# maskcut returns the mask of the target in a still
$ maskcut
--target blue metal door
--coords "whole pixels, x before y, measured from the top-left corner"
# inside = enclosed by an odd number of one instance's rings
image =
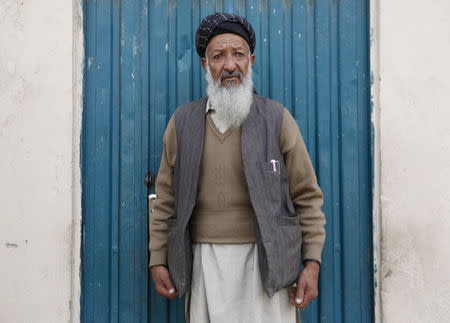
[[[202,17],[214,11],[236,12],[247,17],[254,27],[257,36],[254,74],[257,91],[284,104],[296,118],[306,141],[326,200],[323,209],[327,218],[327,238],[323,256],[319,297],[302,314],[302,322],[373,322],[371,195],[371,144],[370,133],[368,0],[271,0],[235,1],[149,0],[84,0],[85,61],[82,148],[83,209],[82,252],[82,322],[183,322],[183,300],[169,302],[155,294],[148,272],[147,195],[153,191],[143,184],[147,172],[157,174],[162,148],[162,137],[166,124],[177,106],[204,95],[205,83],[199,60],[194,48],[194,33]]]

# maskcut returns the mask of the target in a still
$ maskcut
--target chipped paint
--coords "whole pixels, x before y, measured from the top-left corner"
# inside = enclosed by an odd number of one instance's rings
[[[134,34],[133,36],[133,41],[132,50],[133,56],[136,56],[138,51],[137,38]]]
[[[94,60],[94,59],[93,57],[89,57],[88,59],[87,57],[87,68],[90,69]]]

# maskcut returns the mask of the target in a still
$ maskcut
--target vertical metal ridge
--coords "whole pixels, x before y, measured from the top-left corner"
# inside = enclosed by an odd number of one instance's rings
[[[369,6],[368,1],[358,2],[357,16],[360,27],[358,30],[358,44],[357,48],[359,65],[359,74],[360,90],[358,94],[358,127],[359,151],[358,156],[362,170],[359,182],[360,195],[366,196],[372,196],[371,169],[371,156],[369,143],[371,138],[367,129],[370,122],[370,105],[364,103],[370,102],[370,85],[369,68],[370,64],[369,47]],[[372,206],[371,199],[361,199],[359,202],[360,214],[369,213],[367,222],[361,218],[361,233],[362,253],[361,257],[365,258],[367,264],[360,273],[360,278],[361,290],[372,290],[373,282],[373,275],[371,275],[373,268],[373,261],[372,234],[371,229],[372,219],[371,212],[365,210],[372,210]],[[371,309],[361,313],[362,317],[362,321],[374,320],[373,311],[373,291],[369,294],[361,292],[361,307]],[[368,242],[364,237],[369,237]],[[369,276],[369,279],[364,278]]]
[[[171,7],[168,1],[150,1],[149,18],[149,36],[151,48],[150,62],[149,67],[150,71],[151,95],[151,104],[150,109],[152,117],[150,121],[153,127],[149,133],[153,138],[151,147],[149,147],[152,164],[151,171],[156,174],[161,156],[162,146],[162,138],[164,131],[165,125],[168,121],[171,108],[171,99],[174,95],[169,92],[175,71],[171,62],[172,54],[175,49],[175,45],[171,37],[173,31]],[[168,301],[156,293],[152,280],[150,282],[150,306],[149,322],[156,322],[160,321],[167,322],[169,313]],[[159,28],[164,25],[167,28]],[[163,60],[163,64],[159,63]]]
[[[283,27],[282,32],[284,56],[284,67],[283,90],[283,106],[292,106],[292,100],[291,102],[292,94],[292,63],[293,59],[291,53],[292,55],[292,26],[291,21],[292,11],[288,5],[285,9],[281,9],[283,16]]]
[[[269,49],[270,40],[269,29],[270,21],[269,16],[270,18],[269,8],[270,10],[269,0],[263,4],[263,9],[261,12],[261,20],[262,24],[261,30],[263,37],[263,41],[261,49],[261,54],[262,58],[261,63],[261,76],[264,81],[263,86],[261,90],[263,95],[270,96],[270,88],[271,78],[270,71],[267,67],[269,65],[270,59],[270,47]],[[263,65],[266,66],[266,68],[263,68]]]
[[[291,103],[289,107],[286,108],[290,109],[292,115],[295,116],[297,110],[296,93],[294,83],[295,85],[295,57],[294,53],[295,41],[295,35],[294,18],[293,20],[294,12],[294,6],[292,6],[290,12],[289,11],[290,29],[290,33],[291,37],[290,40],[291,44],[290,49],[291,63],[291,67],[292,71],[290,83],[291,93],[291,97],[290,99]]]
[[[315,133],[316,126],[315,128],[314,116],[313,114],[316,108],[316,104],[315,67],[315,33],[314,29],[315,23],[315,7],[313,3],[311,4],[307,3],[307,26],[306,33],[307,41],[306,45],[307,55],[307,74],[308,78],[306,87],[307,89],[307,116],[306,114],[307,122],[307,136],[306,141],[308,146],[308,150],[314,165],[316,165],[315,158],[316,158]]]
[[[142,6],[141,17],[142,24],[141,25],[142,37],[140,40],[141,50],[140,61],[142,72],[140,75],[142,98],[141,110],[143,121],[143,126],[141,132],[141,149],[143,153],[140,173],[145,174],[151,169],[150,160],[151,149],[149,139],[150,128],[149,115],[150,111],[149,92],[149,46],[149,5],[148,0],[143,0]],[[139,217],[142,223],[140,235],[143,239],[142,244],[142,249],[143,261],[142,266],[144,271],[143,276],[144,281],[140,282],[142,287],[139,299],[141,299],[142,305],[141,313],[142,313],[141,321],[149,322],[149,306],[148,297],[150,289],[149,286],[149,273],[148,266],[149,262],[148,241],[148,211],[147,204],[138,203]],[[144,199],[147,203],[147,196],[149,189],[143,186]],[[141,176],[141,186],[144,183]]]
[[[167,83],[165,92],[166,94],[165,102],[168,103],[164,108],[166,124],[167,122],[168,124],[171,105],[170,98],[172,97],[170,91],[168,91],[171,87],[171,79],[173,76],[170,66],[171,66],[170,61],[172,57],[171,52],[175,50],[175,45],[171,38],[173,27],[171,23],[172,21],[171,17],[172,17],[171,9],[169,4],[167,4],[167,20],[166,24],[167,28],[167,33],[165,43],[166,55],[166,73],[167,77],[166,82]],[[153,75],[154,79],[157,79],[157,75]],[[156,105],[154,108],[156,109]],[[154,63],[157,64],[157,62]]]
[[[331,63],[331,51],[330,2],[317,2],[315,8],[315,61],[316,71],[315,75],[316,97],[315,119],[316,121],[316,172],[321,186],[325,196],[325,202],[322,208],[329,219],[331,214],[330,222],[327,228],[333,227],[334,221],[335,220],[332,216],[333,205],[332,194],[333,190],[332,173],[332,140],[333,139],[331,114],[332,108]],[[330,289],[324,286],[321,299],[308,306],[314,305],[310,309],[310,316],[312,321],[318,321],[322,316],[327,317],[332,315],[326,311],[323,302],[328,303],[332,301],[333,297]],[[322,276],[322,281],[333,281],[332,277],[332,273],[325,264]],[[332,258],[332,249],[326,248],[324,251],[324,255],[331,260],[333,268],[335,264]],[[335,233],[334,230],[328,230],[328,237],[332,242]]]
[[[344,174],[343,165],[344,167],[343,152],[343,128],[342,119],[343,117],[342,112],[342,108],[341,104],[342,100],[341,96],[342,92],[341,81],[341,67],[339,64],[338,69],[338,81],[339,85],[338,90],[339,108],[338,113],[338,117],[339,139],[337,149],[338,147],[339,175],[339,215],[340,213],[339,221],[341,228],[339,237],[341,249],[340,258],[340,264],[339,268],[340,272],[339,281],[340,289],[340,293],[343,294],[344,290],[344,282],[342,274],[344,271],[345,264],[344,241],[344,236],[345,232],[342,228],[344,223],[343,219],[344,209],[343,197],[344,191],[343,187],[344,185],[343,172]],[[342,60],[340,47],[341,45],[340,37],[341,33],[341,22],[342,16],[340,13],[341,9],[339,4],[337,7],[337,15],[338,19],[337,23],[339,27],[337,31],[338,43],[338,58],[340,62]],[[344,314],[345,309],[344,304],[342,297],[339,297],[339,317],[341,322],[344,322],[345,315]]]
[[[269,66],[268,70],[268,74],[267,78],[268,82],[268,88],[269,90],[267,94],[270,98],[274,98],[273,94],[272,83],[273,76],[271,66],[269,65],[271,61],[272,56],[271,53],[271,45],[270,47],[271,41],[271,35],[269,26],[271,26],[271,21],[272,23],[271,16],[271,6],[270,1],[268,1],[267,6],[267,33],[265,38],[267,41],[267,61],[263,63],[265,63]]]
[[[332,69],[331,87],[332,91],[331,98],[335,109],[332,109],[332,115],[331,119],[334,126],[335,131],[331,134],[333,142],[331,146],[332,148],[332,161],[334,172],[332,179],[332,215],[334,222],[333,230],[335,237],[333,243],[333,283],[334,298],[333,302],[334,306],[332,310],[334,314],[333,321],[343,321],[341,296],[342,286],[342,281],[340,278],[342,274],[343,259],[341,230],[342,224],[341,213],[342,215],[341,188],[340,182],[342,182],[340,165],[341,155],[340,143],[341,139],[340,106],[339,62],[340,60],[339,43],[338,39],[339,35],[339,1],[331,3],[332,8],[330,11],[330,29],[331,37],[330,56],[332,59],[330,66]],[[336,247],[339,253],[336,256]]]
[[[360,157],[361,146],[360,148],[361,139],[359,134],[360,124],[360,111],[361,113],[360,104],[361,83],[360,76],[360,70],[358,67],[356,80],[357,85],[356,88],[356,110],[357,118],[356,116],[357,137],[357,149],[358,151],[356,163],[357,165],[357,188],[358,194],[361,194],[361,176],[364,174],[361,174],[361,162]],[[357,218],[358,222],[358,236],[359,250],[360,254],[359,257],[363,258],[363,250],[362,227],[361,218],[360,216]],[[359,52],[360,40],[359,38],[360,34],[360,28],[357,28],[355,35],[355,49],[356,65],[358,66],[360,58]],[[362,289],[361,291],[362,282],[361,271],[359,271],[358,283],[359,287],[358,292],[358,296],[360,308],[362,308]],[[355,5],[355,16],[358,26],[357,12],[359,12],[361,1],[357,1]],[[359,200],[357,204],[358,214],[361,215],[361,200]],[[359,318],[362,322],[363,316],[362,310],[359,313]]]
[[[121,32],[121,1],[117,2],[111,2],[111,33],[112,37],[111,48],[111,53],[112,57],[111,64],[111,92],[112,100],[110,116],[111,120],[111,156],[121,156],[120,137],[121,139],[121,124],[120,120],[121,108],[121,66],[120,62],[121,58],[121,48],[120,44]],[[120,309],[119,305],[120,293],[119,283],[120,257],[120,182],[120,172],[121,174],[120,158],[115,159],[111,158],[112,167],[110,176],[112,184],[111,187],[111,203],[114,207],[111,210],[111,262],[109,267],[111,278],[110,321],[113,323],[119,321]]]
[[[171,49],[169,52],[169,67],[172,66],[172,68],[169,68],[169,76],[170,84],[167,92],[169,97],[169,112],[177,106],[178,106],[178,76],[179,72],[177,62],[178,47],[177,36],[177,18],[176,11],[170,0],[168,1],[169,23],[169,41]],[[172,96],[170,93],[171,89],[173,91]]]
[[[247,17],[247,10],[246,1],[242,0],[237,0],[238,2],[238,12],[241,16],[246,17]]]
[[[190,64],[191,68],[190,69],[190,74],[189,76],[190,80],[189,84],[190,84],[190,91],[189,95],[191,101],[194,97],[194,89],[193,91],[194,85],[194,73],[193,69],[194,65],[194,56],[196,51],[194,46],[191,45]],[[190,34],[193,35],[191,43],[195,43],[195,30],[193,30],[193,6],[191,5],[189,9],[190,9],[190,15],[189,13],[190,21],[189,26]]]

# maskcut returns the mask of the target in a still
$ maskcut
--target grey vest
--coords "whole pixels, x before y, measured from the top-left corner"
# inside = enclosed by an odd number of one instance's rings
[[[252,105],[247,119],[242,126],[241,143],[243,166],[252,204],[256,215],[256,235],[261,276],[266,293],[270,297],[280,289],[293,283],[299,275],[301,259],[301,234],[299,222],[289,195],[288,177],[279,146],[280,132],[283,114],[283,106],[269,99],[254,95]],[[184,294],[191,278],[193,258],[191,237],[188,223],[195,205],[204,138],[206,97],[177,108],[175,115],[175,125],[177,137],[177,154],[173,184],[175,199],[175,214],[168,219],[168,265],[171,276],[180,295]]]

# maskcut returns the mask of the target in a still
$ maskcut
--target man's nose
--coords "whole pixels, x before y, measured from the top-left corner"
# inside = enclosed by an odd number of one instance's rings
[[[236,68],[236,64],[232,56],[227,56],[226,58],[225,56],[224,69],[226,71],[231,72],[235,70]]]

